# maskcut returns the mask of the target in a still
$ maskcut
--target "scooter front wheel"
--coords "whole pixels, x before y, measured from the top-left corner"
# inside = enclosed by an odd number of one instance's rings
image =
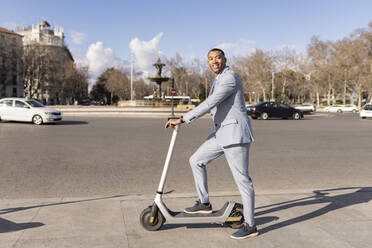
[[[151,218],[152,208],[151,206],[143,210],[140,216],[140,220],[141,224],[146,230],[151,231],[155,231],[161,228],[165,221],[165,219],[161,213],[160,211],[157,211],[156,217],[153,223],[152,224],[150,220]]]

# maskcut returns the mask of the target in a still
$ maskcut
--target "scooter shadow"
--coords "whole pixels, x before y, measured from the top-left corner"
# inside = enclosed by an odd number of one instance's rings
[[[201,224],[166,224],[160,229],[163,230],[169,230],[179,228],[195,229],[218,228],[231,228],[226,224],[216,224],[208,223],[205,223]],[[267,216],[263,217],[255,218],[256,225],[262,225],[270,222],[275,221],[279,219],[277,216]]]

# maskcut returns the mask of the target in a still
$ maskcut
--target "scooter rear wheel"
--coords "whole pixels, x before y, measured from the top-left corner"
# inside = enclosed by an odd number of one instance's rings
[[[241,204],[237,203],[234,207],[229,217],[240,217],[241,215],[241,219],[239,221],[229,222],[225,222],[227,223],[225,224],[233,229],[240,229],[244,222],[243,207]]]
[[[150,221],[152,209],[151,205],[150,207],[147,208],[143,210],[140,216],[140,220],[141,224],[146,230],[151,231],[155,231],[161,228],[165,221],[165,219],[159,210],[157,213],[156,218],[154,222],[152,224]]]

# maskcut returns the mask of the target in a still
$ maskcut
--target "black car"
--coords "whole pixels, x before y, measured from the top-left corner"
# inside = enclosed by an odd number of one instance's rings
[[[271,117],[282,118],[292,118],[296,120],[303,118],[303,112],[288,105],[278,102],[271,102],[268,101],[264,102],[259,102],[255,104],[248,107],[247,108],[247,114],[251,116],[254,120],[260,117],[261,119],[265,120]]]
[[[91,105],[91,102],[89,98],[81,98],[77,100],[78,105],[88,106]]]

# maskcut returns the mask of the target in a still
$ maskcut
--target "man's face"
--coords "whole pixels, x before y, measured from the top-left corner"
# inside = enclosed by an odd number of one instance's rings
[[[208,55],[208,65],[211,70],[216,74],[218,74],[225,68],[226,64],[226,59],[223,54],[219,51],[210,51]]]

